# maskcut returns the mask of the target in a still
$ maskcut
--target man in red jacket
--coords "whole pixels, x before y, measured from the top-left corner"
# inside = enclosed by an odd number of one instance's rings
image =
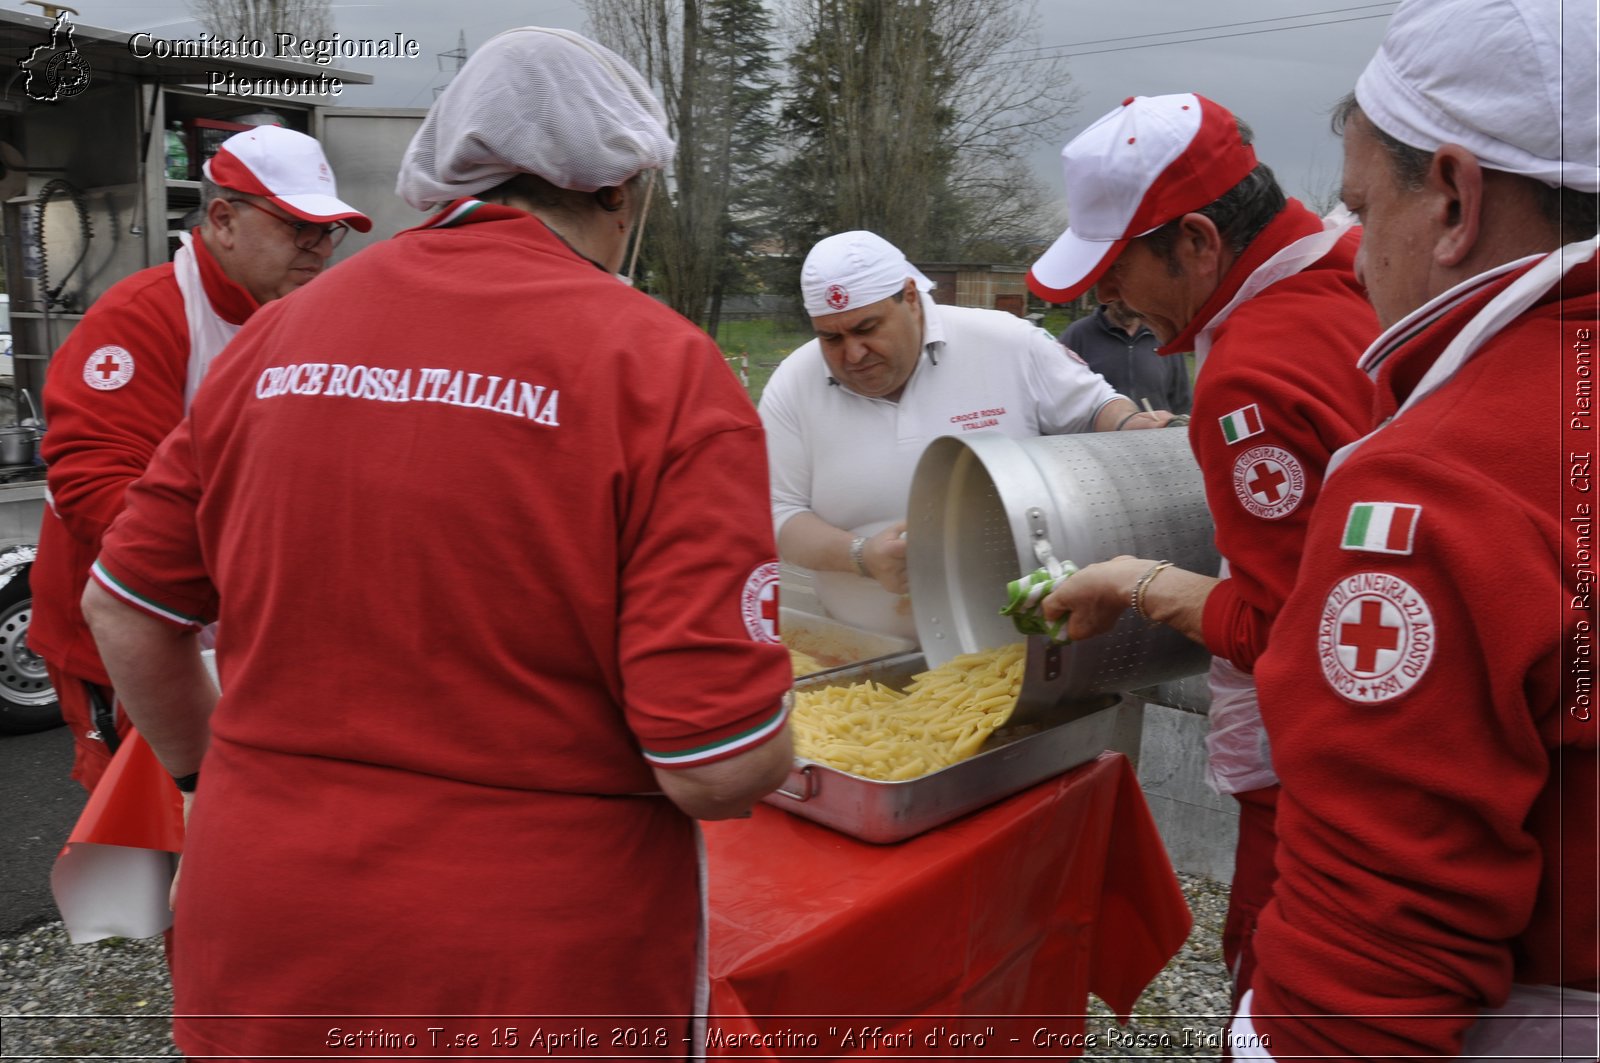
[[[1335,457],[1306,537],[1305,562],[1256,671],[1280,780],[1278,881],[1256,936],[1258,968],[1234,1025],[1236,1057],[1584,1059],[1600,1058],[1600,937],[1596,917],[1600,787],[1594,695],[1594,350],[1600,328],[1596,8],[1552,0],[1407,0],[1339,115],[1344,137],[1343,199],[1365,226],[1358,268],[1386,330],[1360,361],[1378,383],[1372,433]]]
[[[1195,350],[1199,366],[1189,433],[1225,564],[1222,575],[1176,571],[1160,562],[1125,557],[1086,567],[1051,593],[1043,608],[1052,619],[1070,610],[1069,636],[1078,640],[1108,630],[1127,609],[1173,627],[1212,651],[1209,757],[1210,784],[1240,804],[1239,834],[1222,948],[1239,998],[1249,983],[1255,918],[1272,893],[1276,785],[1251,672],[1294,577],[1326,463],[1335,448],[1356,438],[1367,424],[1372,386],[1355,368],[1355,358],[1377,333],[1377,323],[1352,270],[1358,240],[1347,221],[1323,220],[1281,192],[1270,170],[1257,161],[1245,126],[1222,106],[1195,94],[1131,98],[1067,145],[1062,152],[1073,225],[1031,269],[1028,283],[1042,298],[1065,302],[1096,284],[1101,301],[1125,305],[1156,333],[1162,355]]]
[[[31,578],[35,599],[29,646],[43,658],[75,741],[73,778],[92,791],[128,726],[78,604],[103,535],[122,508],[125,489],[142,474],[160,441],[179,423],[211,361],[260,305],[287,294],[319,275],[348,227],[369,231],[370,219],[337,198],[334,176],[316,139],[283,127],[265,126],[234,134],[204,166],[203,218],[171,262],[140,271],[112,286],[91,308],[51,360],[43,396],[48,429],[42,448],[48,467],[48,504]]]

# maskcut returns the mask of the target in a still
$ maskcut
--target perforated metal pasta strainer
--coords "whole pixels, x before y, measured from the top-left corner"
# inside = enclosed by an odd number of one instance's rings
[[[1192,572],[1215,573],[1220,566],[1201,478],[1182,429],[1164,429],[1016,439],[985,432],[936,439],[923,453],[913,477],[908,513],[908,566],[912,606],[923,653],[935,668],[958,654],[1003,646],[1021,637],[999,609],[1006,604],[1006,583],[1056,558],[1084,566],[1121,554],[1167,559]],[[1081,643],[1059,645],[1039,636],[1030,637],[1025,677],[1013,722],[1059,722],[1093,710],[1107,696],[1206,671],[1210,659],[1204,648],[1165,626],[1146,624],[1128,612],[1110,633]]]

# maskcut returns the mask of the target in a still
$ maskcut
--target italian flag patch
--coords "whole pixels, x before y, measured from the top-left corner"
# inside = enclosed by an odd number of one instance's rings
[[[1261,433],[1264,429],[1257,404],[1250,404],[1219,419],[1224,438],[1229,443],[1235,443]]]
[[[1421,506],[1383,502],[1383,503],[1353,503],[1349,513],[1341,547],[1346,550],[1375,552],[1404,555],[1412,554],[1414,534],[1421,510]]]

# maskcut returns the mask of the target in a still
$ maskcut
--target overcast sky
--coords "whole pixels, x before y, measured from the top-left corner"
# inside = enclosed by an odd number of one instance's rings
[[[1062,186],[1057,153],[1067,140],[1130,95],[1196,91],[1228,106],[1256,128],[1258,155],[1275,169],[1288,193],[1312,201],[1323,200],[1337,187],[1341,148],[1328,128],[1328,110],[1352,85],[1379,42],[1395,3],[1354,4],[1354,0],[1209,0],[1204,5],[1180,0],[1037,0],[1035,34],[1020,47],[1072,54],[1067,66],[1082,97],[1077,112],[1052,127],[1040,129],[1033,163],[1044,188],[1059,201]],[[427,106],[454,65],[437,54],[454,49],[463,31],[470,51],[501,29],[530,23],[584,31],[584,12],[577,0],[375,0],[365,3],[335,1],[332,6],[339,32],[348,37],[379,38],[401,33],[420,41],[422,57],[411,60],[355,60],[334,64],[374,74],[374,85],[348,87],[337,102],[365,106]],[[72,0],[79,22],[128,31],[147,30],[162,38],[192,38],[200,32],[183,0]],[[1043,68],[1028,51],[1018,51],[1016,61]]]

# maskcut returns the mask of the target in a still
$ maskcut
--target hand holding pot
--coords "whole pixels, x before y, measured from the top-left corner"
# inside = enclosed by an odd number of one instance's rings
[[[905,594],[908,590],[905,531],[907,522],[901,521],[890,525],[868,538],[862,550],[862,561],[869,575],[892,594]]]

